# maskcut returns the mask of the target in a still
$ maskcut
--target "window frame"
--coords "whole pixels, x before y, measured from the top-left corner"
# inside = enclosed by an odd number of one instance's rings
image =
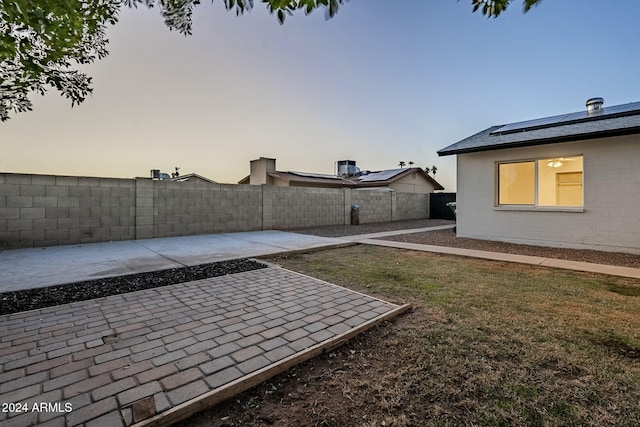
[[[584,154],[578,154],[568,155],[564,155],[535,157],[527,158],[523,158],[515,160],[502,160],[494,162],[495,187],[494,190],[494,210],[513,211],[527,211],[550,212],[584,212]],[[551,158],[571,158],[574,157],[582,157],[582,206],[567,206],[539,205],[539,176],[538,169],[541,161],[545,161]],[[534,204],[500,204],[500,165],[506,164],[529,163],[534,162]]]

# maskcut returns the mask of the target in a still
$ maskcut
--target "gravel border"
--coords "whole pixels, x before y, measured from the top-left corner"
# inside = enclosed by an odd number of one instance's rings
[[[48,287],[0,293],[0,315],[9,314],[80,301],[104,297],[153,288],[242,272],[265,268],[266,264],[250,259],[239,259],[185,267],[177,268],[98,279]]]

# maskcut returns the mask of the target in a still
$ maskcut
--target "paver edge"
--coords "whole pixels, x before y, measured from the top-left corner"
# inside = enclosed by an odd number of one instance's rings
[[[398,307],[398,305],[367,294],[333,283],[295,271],[287,269],[279,265],[275,264],[271,264],[270,267],[278,268],[297,275],[320,282],[323,284],[328,285],[346,290],[350,292],[378,301],[391,305]]]
[[[196,413],[215,405],[253,387],[294,366],[306,361],[323,353],[328,352],[342,345],[355,336],[383,322],[411,309],[412,304],[404,304],[378,316],[350,330],[336,336],[329,340],[317,344],[268,366],[181,404],[164,412],[135,424],[130,427],[146,427],[167,426],[190,417]]]
[[[329,239],[339,240],[337,243],[329,243],[307,248],[284,250],[279,250],[249,257],[246,259],[252,259],[266,264],[270,264],[261,259],[263,257],[269,257],[274,256],[302,254],[312,252],[327,250],[344,248],[358,245],[360,243],[356,241],[341,240],[343,237],[333,237]]]

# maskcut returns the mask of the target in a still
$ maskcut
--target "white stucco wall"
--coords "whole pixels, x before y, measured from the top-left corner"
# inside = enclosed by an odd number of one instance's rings
[[[636,135],[529,147],[508,149],[458,155],[457,164],[457,232],[459,237],[464,237],[557,247],[566,247],[635,253],[640,254],[640,135]],[[584,163],[584,207],[581,212],[536,208],[513,210],[496,206],[496,162],[545,158],[567,157],[582,155]]]

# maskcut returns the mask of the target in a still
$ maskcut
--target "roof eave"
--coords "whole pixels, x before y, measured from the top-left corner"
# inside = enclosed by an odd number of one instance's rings
[[[502,144],[467,148],[461,149],[441,150],[436,153],[440,156],[444,156],[469,153],[500,150],[503,149],[542,145],[554,143],[571,142],[576,141],[596,139],[608,137],[622,136],[640,133],[640,127],[631,127],[629,128],[601,131],[584,134],[567,135],[563,136],[548,138],[535,139]]]

